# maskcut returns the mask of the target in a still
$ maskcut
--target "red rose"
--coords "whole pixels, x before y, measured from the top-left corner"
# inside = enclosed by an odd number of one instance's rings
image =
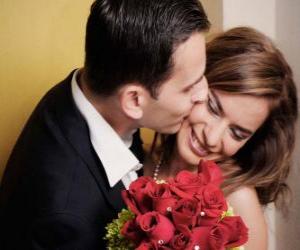
[[[225,250],[225,235],[224,237],[223,233],[219,228],[215,226],[216,227],[211,228],[211,230],[209,234],[208,241],[209,249],[214,250]]]
[[[134,243],[135,245],[139,245],[142,240],[145,236],[144,232],[140,229],[136,222],[136,219],[132,219],[134,220],[127,221],[123,226],[121,230],[121,235],[122,235],[127,239]]]
[[[138,250],[172,250],[171,248],[151,242],[143,242],[135,249]]]
[[[171,242],[171,245],[172,249],[177,250],[185,250],[189,242],[189,237],[186,237],[183,233],[179,232],[180,233],[177,233],[174,237]]]
[[[213,184],[219,186],[223,182],[223,178],[222,173],[220,168],[215,162],[211,161],[205,161],[201,160],[198,166],[198,171],[199,175],[205,184],[209,184],[207,183]]]
[[[213,224],[220,219],[221,216],[224,211],[227,211],[228,207],[223,193],[219,188],[214,185],[208,184],[199,190],[199,192],[196,196],[196,198],[200,201],[201,205],[201,211],[200,216],[198,221],[198,225],[211,225]]]
[[[171,190],[174,192],[180,197],[183,198],[192,198],[199,188],[204,185],[202,178],[202,177],[197,174],[191,172],[189,171],[183,170],[179,172],[171,183],[171,187],[175,187]]]
[[[194,250],[197,246],[201,249],[206,250],[225,250],[224,245],[224,240],[220,230],[215,226],[209,226],[197,227],[190,230],[186,225],[180,225],[177,229],[180,233],[176,235],[173,240],[172,238],[171,245],[172,249],[181,250]]]
[[[130,210],[135,214],[137,215],[141,214],[140,209],[139,211],[138,205],[135,200],[134,198],[128,190],[123,190],[121,194],[122,194],[122,197],[124,201],[129,209]]]
[[[218,229],[216,227],[212,226],[200,226],[202,227],[197,227],[192,230],[190,238],[190,241],[186,249],[187,250],[194,250],[196,246],[197,246],[201,247],[198,249],[209,250],[225,250],[224,245],[224,240],[222,235]]]
[[[190,171],[186,170],[182,170],[176,175],[174,179],[176,183],[184,185],[190,185],[196,183],[201,185],[203,183],[199,183],[198,177],[197,174],[194,173]]]
[[[129,187],[129,190],[123,190],[122,193],[122,197],[124,201],[130,210],[137,215],[142,214],[149,211],[152,211],[152,199],[150,198],[148,193],[150,188],[154,181],[151,177],[145,177],[143,176],[132,182]]]
[[[135,193],[135,192],[145,189],[148,183],[155,183],[154,179],[148,176],[143,176],[141,177],[140,177],[136,180],[131,183],[129,187],[129,190]]]
[[[248,239],[248,229],[244,223],[240,216],[230,216],[222,219],[218,225],[219,228],[221,232],[225,239],[225,247],[228,248],[232,248],[240,246],[246,243]]]
[[[163,244],[167,244],[172,238],[174,235],[175,230],[174,226],[170,220],[166,217],[162,215],[157,212],[149,212],[142,215],[137,216],[137,222],[143,232],[144,231],[147,235],[149,240],[152,241]]]
[[[138,250],[156,250],[156,247],[152,244],[154,243],[148,242],[143,242],[135,249]]]
[[[179,225],[175,228],[177,229],[177,233],[173,238],[170,243],[170,246],[175,250],[186,250],[188,245],[190,242],[191,232],[187,226],[185,225]]]
[[[173,195],[172,195],[169,184],[158,184],[154,183],[152,186],[152,190],[150,192],[149,190],[149,195],[152,199],[153,205],[153,210],[158,212],[164,215],[167,215],[175,204],[177,203],[177,197]]]
[[[176,227],[178,227],[178,225],[185,225],[191,228],[195,226],[197,221],[198,216],[201,210],[200,203],[195,199],[180,199],[172,211],[172,215],[173,221]]]

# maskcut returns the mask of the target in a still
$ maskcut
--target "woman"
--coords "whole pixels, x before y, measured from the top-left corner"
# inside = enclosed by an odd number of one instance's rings
[[[226,177],[223,189],[230,204],[236,213],[242,217],[249,229],[249,240],[245,249],[267,249],[267,229],[261,207],[271,202],[277,202],[284,197],[289,188],[285,182],[290,166],[291,155],[294,145],[295,136],[294,132],[297,115],[297,101],[295,85],[293,81],[291,69],[280,52],[267,37],[251,28],[234,28],[220,35],[207,44],[207,63],[206,76],[211,89],[206,104],[196,104],[190,115],[184,122],[180,130],[176,136],[162,137],[161,149],[156,149],[155,153],[159,155],[160,163],[155,166],[155,154],[150,154],[153,156],[145,168],[145,174],[162,179],[173,176],[182,169],[196,170],[200,159],[217,161]]]

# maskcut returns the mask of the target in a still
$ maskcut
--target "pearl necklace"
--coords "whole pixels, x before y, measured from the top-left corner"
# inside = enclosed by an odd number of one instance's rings
[[[160,160],[156,165],[154,169],[153,176],[153,178],[156,182],[158,180],[158,176],[160,169],[162,161]]]

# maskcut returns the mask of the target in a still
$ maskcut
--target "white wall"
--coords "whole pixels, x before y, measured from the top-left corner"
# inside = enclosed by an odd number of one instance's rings
[[[300,0],[276,0],[276,41],[279,47],[283,52],[290,64],[293,70],[295,79],[298,84],[298,98],[300,95],[300,49]],[[276,220],[276,250],[287,249],[285,250],[300,249],[300,239],[300,144],[300,131],[299,129],[300,125],[298,120],[298,133],[296,149],[294,155],[294,164],[289,177],[289,183],[293,193],[293,205],[291,206],[288,218],[284,218],[281,214],[277,213]]]
[[[276,0],[267,0],[263,1],[259,0],[223,0],[223,29],[226,30],[238,26],[250,26],[259,30],[267,35],[273,39],[275,39],[276,35],[276,22],[275,24],[276,16]],[[276,250],[276,239],[275,214],[275,210],[273,204],[272,204],[267,207],[265,211],[265,215],[267,220],[269,231],[269,250]]]
[[[251,26],[263,32],[269,36],[273,38],[275,37],[275,6],[276,0],[223,0],[223,26],[225,30],[233,27],[240,26]]]

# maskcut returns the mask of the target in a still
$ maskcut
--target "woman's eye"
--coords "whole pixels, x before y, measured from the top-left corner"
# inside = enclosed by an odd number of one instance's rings
[[[215,115],[219,115],[218,109],[216,105],[209,96],[207,102],[208,110]]]
[[[231,129],[231,133],[234,139],[238,141],[240,141],[244,140],[248,138],[249,137],[245,135],[240,131],[233,128]]]

